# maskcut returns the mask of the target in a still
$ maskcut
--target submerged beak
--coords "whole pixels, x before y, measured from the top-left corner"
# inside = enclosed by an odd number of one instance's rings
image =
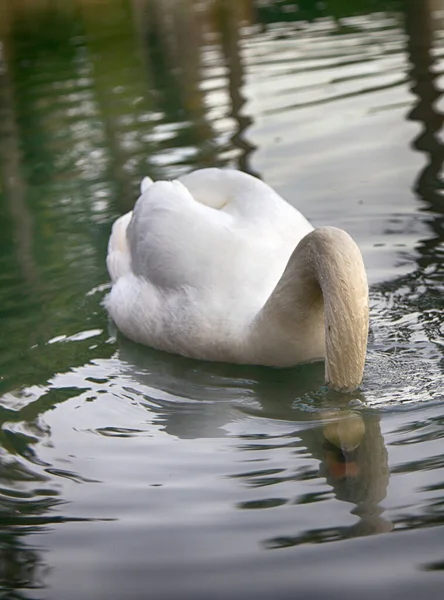
[[[357,460],[357,450],[362,440],[365,430],[365,426],[361,416],[350,411],[343,411],[339,412],[327,412],[322,415],[324,422],[322,430],[325,440],[325,458],[328,470],[331,475],[334,479],[339,480],[349,477],[355,477],[359,475],[360,469]]]
[[[325,448],[325,459],[328,470],[333,479],[338,480],[342,480],[346,478],[352,478],[357,477],[360,473],[360,468],[354,457],[355,452],[347,455],[338,448],[333,447],[326,441]]]

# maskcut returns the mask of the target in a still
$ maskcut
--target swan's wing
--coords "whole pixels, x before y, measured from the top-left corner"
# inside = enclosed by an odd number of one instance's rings
[[[261,180],[246,173],[232,169],[207,168],[194,171],[179,178],[180,182],[188,189],[195,200],[213,208],[231,213],[236,213],[239,217],[249,211],[251,216],[257,216],[265,211],[270,211],[275,205],[284,203],[283,199],[278,196],[275,191]]]
[[[313,228],[300,213],[288,204],[267,185],[252,176],[233,170],[203,169],[185,176],[174,182],[144,180],[142,187],[143,192],[136,204],[126,234],[128,242],[128,260],[133,273],[165,291],[183,286],[197,287],[221,301],[243,289],[244,295],[263,296],[269,294],[280,277],[290,255],[299,240]]]
[[[195,201],[188,190],[179,182],[158,181],[149,186],[136,203],[127,233],[131,258],[132,270],[137,276],[141,276],[151,283],[164,289],[188,285],[197,287],[208,285],[225,271],[231,247],[235,252],[236,240],[232,228],[232,217]]]
[[[231,169],[208,168],[195,171],[184,176],[179,179],[191,193],[195,200],[232,216],[236,225],[248,230],[258,239],[274,239],[277,244],[281,243],[285,246],[290,245],[293,249],[302,238],[314,228],[301,213],[288,203],[269,186],[259,179],[243,172]]]
[[[290,218],[290,225],[294,223],[295,217],[300,217],[302,223],[308,224],[305,218],[282,198],[269,186],[259,179],[241,171],[230,169],[207,168],[192,172],[179,178],[180,182],[188,189],[195,200],[210,207],[221,210],[240,220],[244,219],[248,223],[253,222],[256,228],[259,221],[266,221],[268,229],[287,223],[287,219]]]

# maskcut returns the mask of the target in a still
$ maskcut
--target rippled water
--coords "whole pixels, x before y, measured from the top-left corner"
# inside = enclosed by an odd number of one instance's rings
[[[247,598],[441,598],[443,579],[444,471],[443,446],[444,294],[443,139],[444,5],[441,0],[326,2],[254,2],[250,0],[136,0],[33,2],[5,0],[0,6],[0,224],[0,588],[3,598],[168,599]],[[137,346],[117,335],[101,304],[109,286],[104,260],[111,222],[133,205],[141,176],[173,178],[192,169],[209,165],[234,166],[264,178],[317,225],[332,224],[349,230],[362,249],[371,285],[371,332],[365,380],[359,393],[345,399],[323,388],[323,365],[308,365],[285,371],[197,362]],[[333,443],[343,431],[352,432],[355,447],[342,454]]]

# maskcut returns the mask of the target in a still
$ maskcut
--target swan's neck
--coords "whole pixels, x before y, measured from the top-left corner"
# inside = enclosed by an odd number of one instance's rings
[[[344,231],[331,227],[324,227],[315,230],[303,238],[294,251],[278,284],[263,308],[254,320],[251,339],[256,351],[262,355],[262,361],[268,364],[275,364],[273,356],[279,355],[279,363],[283,364],[283,355],[289,356],[289,364],[325,358],[326,380],[333,389],[343,391],[352,391],[361,383],[364,367],[368,330],[368,286],[361,253],[352,238]]]

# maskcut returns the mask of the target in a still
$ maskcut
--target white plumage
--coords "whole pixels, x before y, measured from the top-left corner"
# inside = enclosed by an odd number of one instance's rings
[[[201,359],[284,366],[325,357],[329,334],[324,328],[324,311],[330,326],[335,311],[344,311],[345,319],[354,322],[349,326],[338,325],[349,343],[357,344],[361,372],[357,382],[333,382],[333,388],[350,388],[360,383],[367,336],[367,285],[360,252],[346,233],[332,227],[315,230],[305,218],[263,182],[249,175],[235,170],[203,169],[182,177],[177,181],[161,181],[154,183],[148,178],[143,179],[140,196],[132,212],[120,217],[113,226],[108,249],[107,266],[114,285],[107,299],[107,307],[118,328],[130,339],[167,351]],[[335,350],[330,356],[331,368],[345,369]],[[327,315],[326,293],[330,294],[337,306]],[[301,251],[295,250],[302,238]],[[331,344],[337,344],[331,335]]]

